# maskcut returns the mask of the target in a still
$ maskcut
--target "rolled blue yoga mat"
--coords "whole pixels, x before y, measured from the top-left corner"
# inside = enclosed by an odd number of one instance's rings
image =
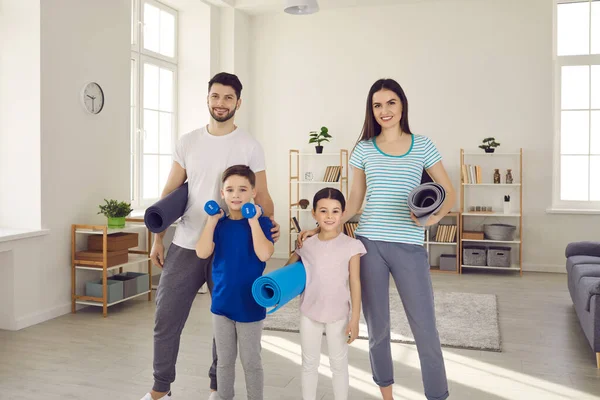
[[[304,266],[301,262],[296,262],[259,277],[255,280],[252,286],[252,294],[256,302],[260,305],[266,308],[273,307],[268,313],[273,313],[304,291],[306,280],[306,274]]]
[[[434,182],[428,182],[418,186],[409,193],[408,200],[408,206],[423,227],[429,217],[440,209],[445,199],[446,194],[445,189],[441,185]]]
[[[145,224],[150,231],[154,233],[159,233],[164,231],[174,222],[184,214],[188,199],[188,184],[187,182],[162,199],[158,201],[147,209],[144,216],[144,220]]]

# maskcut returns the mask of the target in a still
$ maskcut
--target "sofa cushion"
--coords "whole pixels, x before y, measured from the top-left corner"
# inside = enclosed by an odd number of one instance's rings
[[[593,295],[600,295],[600,277],[583,277],[575,284],[577,295],[578,300],[582,306],[583,305],[586,311],[590,311],[590,300]]]
[[[600,277],[600,264],[578,264],[573,266],[571,279],[573,284],[578,284],[580,280],[584,277]]]
[[[600,265],[600,257],[581,255],[575,255],[577,256],[572,256],[567,258],[566,269],[567,267],[567,273],[570,274],[572,273],[572,269],[574,265],[583,264],[596,264]]]

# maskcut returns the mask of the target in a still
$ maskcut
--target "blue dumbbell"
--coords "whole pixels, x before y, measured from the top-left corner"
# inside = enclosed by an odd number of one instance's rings
[[[212,200],[208,200],[210,201],[207,201],[204,207],[205,212],[209,215],[213,216],[219,213],[221,209],[219,205],[216,201]]]
[[[242,207],[242,216],[249,219],[252,218],[256,215],[256,207],[260,207],[260,205],[256,205],[252,203],[248,202],[249,203],[245,203]],[[261,210],[262,212],[262,207]]]

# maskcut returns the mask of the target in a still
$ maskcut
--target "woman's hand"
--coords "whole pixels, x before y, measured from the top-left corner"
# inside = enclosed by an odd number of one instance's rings
[[[320,226],[316,228],[308,231],[304,230],[300,232],[297,238],[297,247],[301,249],[303,241],[312,236],[319,233],[320,231]]]
[[[347,343],[350,344],[358,337],[359,325],[359,320],[357,319],[351,319],[346,329],[346,334],[348,337]]]
[[[441,219],[437,214],[433,214],[426,220],[425,225],[422,225],[412,211],[411,212],[411,219],[419,226],[425,226],[425,227],[433,225],[438,223]]]

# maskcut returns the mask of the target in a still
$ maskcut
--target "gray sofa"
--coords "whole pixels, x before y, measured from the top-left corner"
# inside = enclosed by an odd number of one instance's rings
[[[565,251],[568,285],[569,291],[575,307],[576,312],[582,328],[593,350],[596,354],[597,366],[600,370],[600,242],[583,241],[568,244]]]

